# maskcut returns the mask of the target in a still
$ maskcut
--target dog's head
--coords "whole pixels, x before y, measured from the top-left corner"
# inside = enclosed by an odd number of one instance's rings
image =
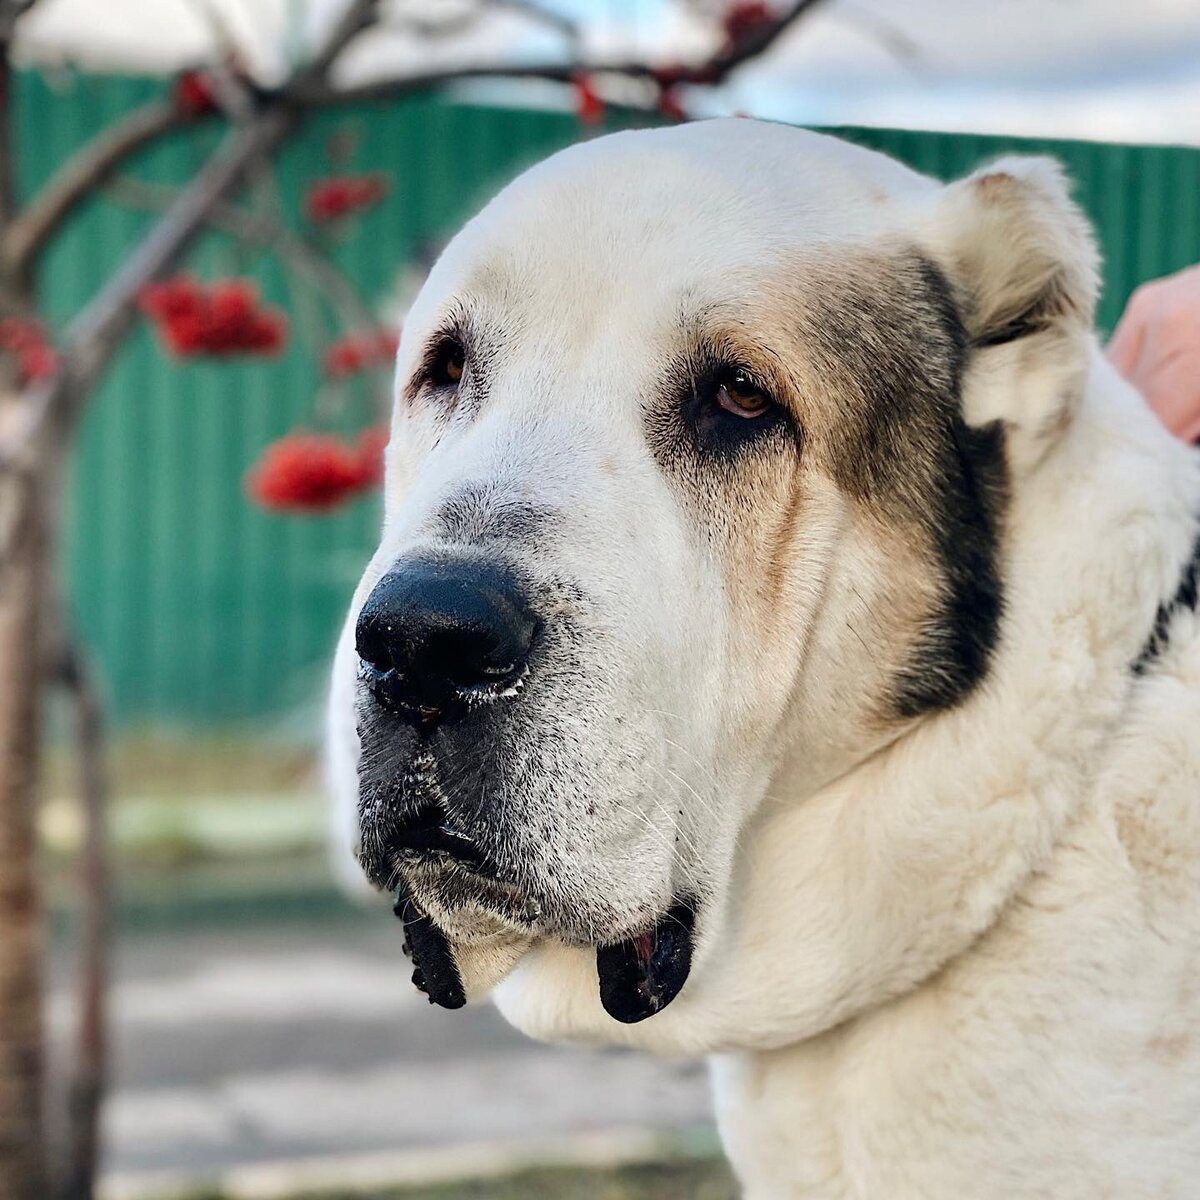
[[[1004,513],[1008,494],[1068,420],[1079,385],[1095,289],[1094,251],[1051,163],[1014,159],[945,188],[883,157],[816,134],[746,121],[720,121],[655,132],[617,134],[559,154],[514,182],[448,246],[407,319],[400,348],[381,544],[356,595],[338,656],[334,706],[342,787],[356,814],[361,866],[380,888],[398,887],[431,994],[448,1004],[462,1000],[454,955],[465,945],[550,939],[597,948],[600,992],[609,1014],[626,1022],[652,1015],[677,994],[727,892],[737,839],[767,795],[797,803],[930,715],[959,704],[985,681],[1002,618]]]

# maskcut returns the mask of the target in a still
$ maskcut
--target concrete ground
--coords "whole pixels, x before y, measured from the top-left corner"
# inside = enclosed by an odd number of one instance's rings
[[[400,951],[400,929],[382,901],[377,912],[223,922],[220,926],[123,933],[119,941],[113,995],[115,1084],[105,1115],[105,1172],[122,1194],[135,1194],[153,1182],[207,1181],[240,1169],[292,1160],[428,1154],[442,1147],[441,1161],[454,1161],[453,1148],[484,1144],[531,1143],[614,1130],[697,1132],[703,1142],[711,1122],[703,1067],[695,1064],[663,1063],[632,1053],[551,1048],[530,1043],[505,1025],[490,1007],[454,1012],[431,1008],[409,983],[410,965]],[[59,969],[51,1000],[52,1027],[65,1034],[71,1022],[71,999]]]

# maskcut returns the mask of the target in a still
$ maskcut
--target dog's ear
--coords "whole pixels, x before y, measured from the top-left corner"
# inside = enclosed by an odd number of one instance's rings
[[[1066,325],[1090,331],[1098,292],[1098,257],[1089,222],[1070,198],[1062,167],[1052,159],[1012,157],[1000,160],[949,186],[943,194],[939,223],[945,231],[950,268],[966,295],[968,328],[976,346],[998,345]]]
[[[1009,157],[1000,160],[943,189],[932,226],[936,252],[959,292],[971,347],[971,361],[964,391],[967,420],[975,424],[999,419],[1017,435],[1009,438],[1010,455],[1024,441],[1022,457],[1039,457],[1055,434],[1066,428],[1083,389],[1099,284],[1099,257],[1089,222],[1070,197],[1064,172],[1058,163],[1047,158]]]

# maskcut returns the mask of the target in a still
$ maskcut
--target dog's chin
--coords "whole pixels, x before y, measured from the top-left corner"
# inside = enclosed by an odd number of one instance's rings
[[[544,906],[512,884],[477,872],[459,863],[443,859],[411,861],[403,864],[399,872],[399,890],[417,903],[421,909],[454,943],[470,945],[517,933],[529,936],[546,935],[540,925]]]
[[[547,939],[595,947],[598,991],[602,1006],[613,1019],[630,1025],[654,1015],[673,1001],[687,981],[691,965],[696,906],[689,898],[678,899],[659,916],[645,919],[632,934],[596,941],[546,918],[544,905],[521,894],[515,888],[452,866],[417,863],[402,872],[394,910],[405,926],[406,948],[414,959],[414,982],[434,1004],[453,1009],[494,986],[535,941]]]

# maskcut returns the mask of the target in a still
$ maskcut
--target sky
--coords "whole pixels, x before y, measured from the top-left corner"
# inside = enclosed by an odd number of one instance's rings
[[[735,112],[811,124],[866,124],[1134,141],[1200,143],[1200,0],[988,0],[825,0],[773,50],[715,93],[695,94],[692,105],[701,113]],[[304,41],[318,35],[346,0],[40,0],[22,28],[21,53],[33,65],[77,64],[85,69],[167,73],[210,55],[218,28],[236,42],[257,76],[276,79]],[[421,27],[432,19],[456,28],[480,0],[387,0],[389,29],[366,37],[344,62],[345,81],[427,67],[432,63],[561,61],[572,52],[566,38],[510,9],[500,10],[454,34],[431,38]],[[703,14],[721,10],[722,0],[543,0],[542,4],[579,19],[583,31],[579,51],[589,61],[633,55],[663,62],[703,58],[715,42],[717,25]],[[563,88],[505,86],[469,92],[475,99],[554,106],[571,103]]]

